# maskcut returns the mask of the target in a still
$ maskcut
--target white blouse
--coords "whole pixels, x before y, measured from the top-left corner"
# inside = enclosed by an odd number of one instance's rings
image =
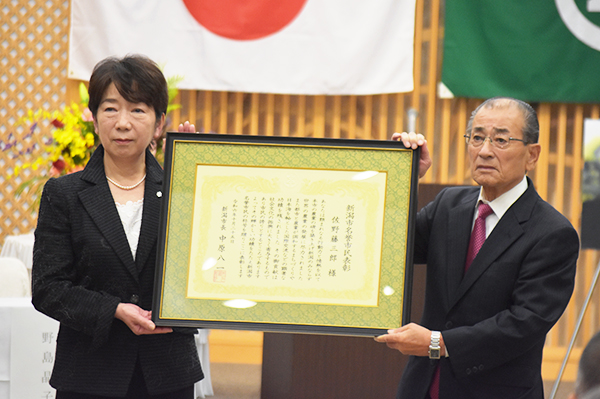
[[[125,204],[116,203],[117,209],[134,259],[135,259],[139,238],[141,226],[143,209],[143,198],[135,202],[129,201]]]

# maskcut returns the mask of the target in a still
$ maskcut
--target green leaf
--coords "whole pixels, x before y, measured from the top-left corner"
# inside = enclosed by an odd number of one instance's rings
[[[89,102],[89,96],[87,88],[83,82],[80,82],[79,87],[79,96],[80,94],[81,103],[87,105]]]

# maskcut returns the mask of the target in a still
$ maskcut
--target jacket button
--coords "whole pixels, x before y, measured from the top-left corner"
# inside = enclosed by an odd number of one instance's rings
[[[473,370],[472,370],[474,374],[478,372],[479,371],[478,367],[473,367]]]
[[[445,327],[447,329],[451,329],[453,327],[453,323],[451,321],[447,321],[449,322],[446,322]]]
[[[139,302],[139,296],[135,294],[133,294],[130,299],[130,302],[134,304],[138,304]]]
[[[469,368],[467,369],[466,370],[466,374],[469,375],[471,374],[471,369]]]

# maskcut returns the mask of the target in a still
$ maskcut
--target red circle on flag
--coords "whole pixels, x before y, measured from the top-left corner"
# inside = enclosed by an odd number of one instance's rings
[[[299,13],[307,0],[186,0],[182,0],[190,13],[201,25],[216,35],[237,40],[250,40],[262,38],[277,32],[290,23]]]

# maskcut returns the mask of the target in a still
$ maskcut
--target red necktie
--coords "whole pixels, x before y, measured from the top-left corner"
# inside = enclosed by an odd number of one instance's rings
[[[465,266],[465,272],[466,272],[486,239],[486,218],[494,212],[488,204],[479,203],[478,208],[478,213],[471,236],[468,249],[467,260]],[[434,373],[429,391],[429,395],[431,399],[439,399],[440,371],[439,363]]]
[[[485,241],[486,237],[486,218],[494,212],[489,205],[484,203],[479,203],[478,208],[478,215],[475,222],[473,230],[471,234],[465,267],[465,272],[466,272]]]
[[[440,368],[439,363],[436,367],[432,381],[429,390],[429,395],[431,399],[438,399],[439,397],[440,372]]]

